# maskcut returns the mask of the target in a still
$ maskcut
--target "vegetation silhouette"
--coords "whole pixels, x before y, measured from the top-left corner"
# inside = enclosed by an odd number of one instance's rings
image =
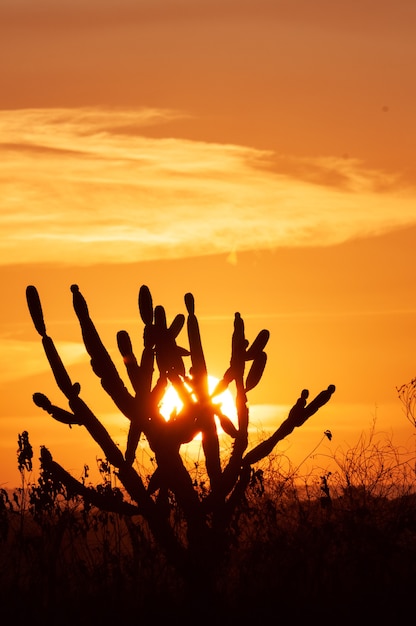
[[[260,381],[268,359],[265,350],[270,331],[262,329],[251,344],[245,336],[244,319],[235,312],[229,365],[212,394],[208,389],[208,374],[193,294],[184,295],[187,317],[179,312],[168,325],[165,308],[160,305],[154,306],[149,287],[141,285],[138,296],[138,305],[144,328],[140,359],[136,357],[129,334],[124,329],[117,332],[117,344],[131,385],[128,389],[103,343],[89,313],[87,304],[77,285],[72,285],[73,306],[79,321],[86,350],[90,356],[92,369],[118,409],[130,422],[124,454],[94,413],[81,398],[81,384],[72,381],[51,337],[47,333],[40,297],[35,286],[29,285],[26,290],[27,303],[35,327],[42,339],[43,347],[58,386],[68,400],[69,410],[55,405],[41,392],[33,393],[34,403],[64,425],[82,425],[100,446],[107,462],[113,466],[124,491],[116,493],[97,489],[77,480],[55,461],[46,446],[41,448],[41,468],[72,493],[81,496],[87,505],[129,517],[140,516],[145,519],[153,536],[171,564],[187,583],[196,602],[210,595],[230,540],[230,532],[255,470],[253,466],[272,453],[277,443],[302,424],[328,402],[336,388],[331,384],[308,403],[309,390],[303,389],[287,417],[270,437],[248,450],[249,409],[247,395]],[[181,455],[181,446],[201,433],[207,481],[203,488],[193,480]],[[156,469],[150,477],[141,475],[134,462],[138,444],[143,436],[154,454]],[[160,404],[170,381],[183,403],[182,409],[166,421],[160,412]],[[235,387],[235,399],[238,422],[236,427],[214,399],[232,383]],[[233,444],[228,458],[222,459],[216,417]],[[189,347],[178,346],[177,339],[186,322]],[[182,523],[177,524],[178,514]]]
[[[395,623],[407,619],[416,576],[416,506],[414,453],[397,447],[373,425],[368,438],[363,434],[355,446],[344,451],[339,446],[329,455],[318,455],[325,463],[304,476],[273,446],[325,403],[333,392],[333,386],[308,405],[305,391],[276,432],[249,450],[247,393],[260,381],[267,360],[263,353],[270,335],[263,329],[250,346],[245,337],[243,319],[236,313],[229,368],[215,393],[230,384],[237,388],[238,425],[234,425],[223,415],[213,391],[207,395],[206,368],[193,299],[187,294],[189,350],[176,345],[186,317],[178,315],[168,327],[163,309],[153,306],[147,286],[139,291],[139,307],[144,323],[142,359],[135,358],[132,345],[124,330],[118,334],[118,343],[133,391],[127,389],[100,340],[78,289],[73,286],[74,302],[93,367],[107,392],[130,422],[126,448],[123,453],[80,397],[80,386],[70,378],[47,332],[36,288],[27,287],[28,304],[56,380],[70,404],[66,409],[53,405],[44,394],[34,393],[34,402],[64,424],[84,426],[102,447],[103,457],[97,460],[101,483],[88,486],[88,466],[79,482],[54,461],[48,449],[41,446],[39,479],[32,483],[33,451],[27,430],[17,438],[17,461],[22,486],[13,492],[0,487],[0,616],[18,625],[38,622],[48,626],[133,621],[179,624],[195,621],[206,626],[264,621],[272,618],[280,622],[334,624]],[[169,380],[181,392],[185,407],[167,421],[161,419],[157,408]],[[204,438],[204,454],[209,460],[204,470],[183,457],[182,442],[197,432]],[[414,380],[396,390],[409,421],[414,427]],[[138,441],[142,447],[152,444],[155,471],[148,475],[135,457]],[[220,435],[214,426],[221,419],[228,447],[218,446]],[[321,437],[331,440],[333,434],[326,429]]]

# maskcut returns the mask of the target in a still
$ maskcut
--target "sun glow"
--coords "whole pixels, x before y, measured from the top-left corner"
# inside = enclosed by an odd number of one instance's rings
[[[159,410],[163,417],[167,420],[174,414],[179,412],[183,406],[183,404],[173,386],[169,384],[159,407]],[[222,413],[228,417],[236,426],[237,422],[237,412],[234,398],[230,390],[227,389],[213,398],[213,404],[218,405]],[[219,379],[209,374],[208,379],[208,389],[211,394],[219,381]],[[223,432],[218,421],[217,423],[219,433]]]

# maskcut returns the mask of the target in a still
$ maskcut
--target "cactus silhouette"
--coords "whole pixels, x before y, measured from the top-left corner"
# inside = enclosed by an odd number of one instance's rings
[[[67,400],[68,408],[59,408],[40,392],[33,393],[33,402],[62,424],[83,426],[100,446],[107,460],[115,467],[126,494],[126,500],[113,499],[78,481],[54,460],[49,450],[41,447],[41,465],[54,475],[74,493],[78,493],[89,503],[100,508],[132,516],[139,514],[145,518],[154,536],[174,566],[189,580],[194,580],[197,567],[199,582],[203,570],[207,580],[221,557],[227,530],[248,486],[253,465],[270,454],[278,442],[302,424],[330,399],[336,388],[332,384],[307,404],[309,391],[303,390],[288,416],[272,435],[248,451],[249,409],[247,395],[260,381],[266,365],[267,356],[264,350],[269,340],[269,331],[262,329],[251,344],[246,338],[243,317],[235,312],[229,364],[213,392],[208,389],[208,373],[193,294],[187,293],[184,298],[187,317],[180,312],[168,326],[165,309],[161,305],[154,306],[149,288],[145,284],[140,287],[138,301],[140,316],[144,326],[140,359],[136,357],[131,339],[125,329],[117,332],[117,344],[131,388],[127,387],[106,349],[90,316],[87,304],[77,285],[71,285],[74,310],[79,321],[86,350],[89,355],[92,369],[105,391],[130,424],[124,453],[81,397],[81,384],[72,381],[47,330],[37,288],[31,285],[26,288],[27,304],[36,330],[41,337],[45,353],[58,386]],[[195,484],[181,455],[181,446],[197,435],[201,435],[208,484],[202,494]],[[146,440],[154,456],[156,469],[150,477],[141,475],[134,462],[141,438]],[[169,383],[175,388],[183,405],[173,419],[165,420],[160,411],[160,404]],[[235,399],[238,422],[237,426],[224,414],[214,399],[231,384],[235,385]],[[216,417],[232,443],[228,459],[221,459]],[[184,520],[184,533],[177,533],[170,513],[172,506],[178,507]],[[186,322],[188,348],[182,347],[176,342]]]

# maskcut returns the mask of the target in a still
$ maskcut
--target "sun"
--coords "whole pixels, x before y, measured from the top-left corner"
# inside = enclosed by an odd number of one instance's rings
[[[177,413],[180,411],[183,405],[174,387],[169,383],[160,405],[159,406],[159,410],[163,417],[168,420],[172,414]],[[234,397],[228,388],[226,390],[214,397],[214,404],[219,405],[222,412],[225,415],[236,425],[237,421],[237,412]],[[219,381],[219,379],[212,375],[208,375],[208,389],[211,394]],[[220,426],[218,431],[221,431]]]

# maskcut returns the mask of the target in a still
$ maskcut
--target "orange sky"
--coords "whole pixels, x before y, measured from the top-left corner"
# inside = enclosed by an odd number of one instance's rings
[[[79,476],[84,461],[92,465],[97,451],[79,429],[61,426],[32,403],[32,394],[39,390],[64,407],[26,308],[25,287],[34,283],[40,292],[48,327],[74,379],[82,383],[83,397],[107,419],[117,423],[90,370],[71,302],[70,284],[77,283],[87,300],[93,319],[117,360],[116,331],[126,327],[140,344],[142,328],[136,305],[140,284],[148,284],[156,304],[164,304],[169,318],[185,311],[183,295],[194,292],[209,369],[218,377],[227,369],[234,312],[241,311],[249,340],[263,328],[269,328],[268,363],[262,382],[250,395],[254,429],[265,429],[276,423],[305,387],[314,395],[332,383],[338,387],[329,404],[280,446],[297,463],[314,448],[326,428],[334,434],[328,450],[352,445],[376,417],[378,426],[407,446],[413,434],[397,398],[396,388],[416,375],[415,339],[416,301],[414,278],[416,231],[415,109],[416,7],[411,0],[370,1],[292,0],[120,0],[116,3],[105,0],[3,0],[0,9],[0,221],[0,284],[3,292],[0,333],[0,486],[12,486],[20,480],[16,466],[17,433],[28,429],[37,459],[40,444],[49,447],[55,458]],[[122,438],[125,423],[116,426]]]

